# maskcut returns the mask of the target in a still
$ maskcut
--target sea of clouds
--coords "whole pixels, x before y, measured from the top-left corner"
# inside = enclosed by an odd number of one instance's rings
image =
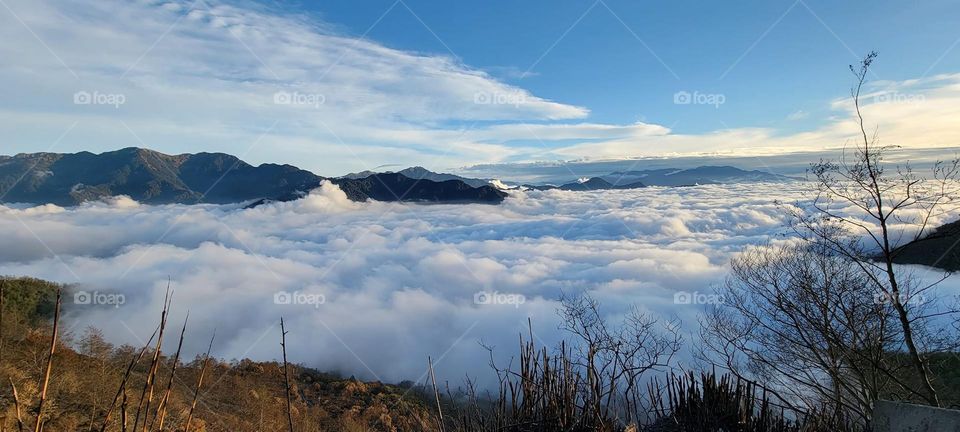
[[[434,357],[440,377],[458,384],[467,373],[482,380],[489,372],[487,354],[479,342],[496,347],[496,355],[505,362],[516,349],[520,332],[526,334],[529,317],[538,343],[552,345],[559,339],[557,300],[562,293],[588,292],[602,303],[604,312],[615,319],[632,305],[679,324],[693,344],[698,315],[706,305],[676,303],[677,293],[689,293],[695,304],[725,278],[728,259],[748,246],[784,239],[787,216],[774,200],[805,206],[804,182],[783,184],[714,185],[591,192],[547,191],[512,192],[502,205],[426,205],[351,201],[335,186],[326,184],[301,200],[244,209],[239,205],[149,206],[121,197],[71,208],[52,206],[0,206],[0,228],[6,243],[0,250],[0,274],[37,277],[76,285],[65,299],[65,324],[76,335],[89,325],[99,328],[115,343],[143,344],[157,324],[168,280],[174,292],[171,325],[178,328],[189,310],[189,325],[184,348],[188,359],[204,351],[210,335],[216,330],[215,355],[222,358],[278,359],[281,315],[285,320],[290,360],[367,379],[390,381],[423,379],[428,355]],[[926,278],[941,274],[919,268]]]

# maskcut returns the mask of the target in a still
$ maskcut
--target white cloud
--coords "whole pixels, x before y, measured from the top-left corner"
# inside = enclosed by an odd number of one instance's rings
[[[395,50],[361,38],[340,34],[315,18],[288,14],[251,3],[240,5],[206,1],[136,2],[72,2],[60,0],[16,0],[6,2],[29,29],[8,13],[0,14],[0,55],[17,61],[0,70],[2,129],[18,148],[36,151],[52,144],[57,135],[75,121],[79,123],[56,150],[94,150],[141,144],[162,149],[211,149],[240,154],[270,128],[269,136],[253,150],[254,159],[269,160],[280,151],[288,161],[302,161],[296,154],[315,154],[336,147],[335,153],[363,153],[413,150],[415,156],[444,150],[450,132],[441,124],[452,120],[462,122],[520,119],[533,121],[583,118],[588,112],[583,108],[543,99],[444,55],[426,55]],[[92,104],[74,105],[74,94],[123,95],[123,105]],[[510,104],[476,103],[478,96],[515,96]],[[457,149],[457,157],[490,158],[481,150]],[[53,130],[53,138],[40,131]]]
[[[244,210],[231,206],[133,206],[124,198],[75,207],[0,208],[0,228],[9,246],[0,250],[0,274],[30,275],[67,282],[80,282],[85,290],[123,291],[129,303],[117,309],[68,306],[68,320],[78,325],[92,324],[104,329],[112,340],[136,342],[127,325],[141,338],[149,336],[168,276],[172,278],[178,316],[191,309],[190,353],[202,350],[205,337],[217,327],[219,356],[275,358],[277,329],[260,339],[283,314],[290,326],[294,359],[319,367],[372,376],[350,352],[355,352],[379,377],[395,380],[419,377],[425,355],[439,356],[474,325],[441,365],[445,375],[456,380],[465,372],[485,372],[485,357],[476,342],[482,339],[509,352],[529,316],[545,341],[556,340],[555,301],[562,291],[590,290],[616,308],[635,300],[650,309],[673,314],[672,294],[676,289],[704,290],[722,275],[726,252],[718,245],[763,240],[779,223],[772,203],[728,198],[703,201],[706,197],[733,192],[722,188],[654,189],[591,195],[558,191],[513,194],[503,205],[433,206],[349,202],[338,188],[327,185],[301,200]],[[278,291],[323,294],[328,302],[320,307],[273,305],[273,294]],[[482,291],[523,294],[528,300],[518,307],[473,304],[473,294]],[[64,263],[50,255],[44,244],[57,253]],[[693,311],[676,311],[690,318]]]
[[[809,112],[807,112],[803,110],[799,110],[792,113],[787,116],[787,120],[791,120],[793,121],[805,119],[809,117]]]
[[[849,101],[841,98],[827,104],[837,115],[809,131],[784,133],[775,125],[730,128],[695,134],[679,133],[653,120],[623,125],[584,121],[588,108],[546,99],[447,56],[394,50],[365,38],[344,34],[316,17],[286,13],[254,2],[190,1],[73,2],[65,0],[7,0],[11,12],[0,13],[0,56],[16,60],[0,69],[0,127],[7,151],[105,151],[127,146],[145,146],[167,152],[224,151],[257,162],[287,162],[331,176],[384,164],[422,165],[437,169],[473,164],[538,160],[618,158],[708,153],[767,154],[840,147],[856,133]],[[960,113],[960,73],[919,79],[871,83],[865,109],[869,124],[878,125],[884,142],[913,147],[956,147],[960,137],[954,121]],[[107,100],[122,94],[123,104],[74,104],[74,94],[83,91]],[[400,8],[390,13],[408,13]]]
[[[671,129],[658,125],[639,122],[631,125],[616,125],[589,123],[565,124],[532,124],[518,123],[493,126],[475,131],[470,131],[467,136],[482,141],[507,142],[517,140],[523,140],[530,141],[534,140],[553,141],[576,140],[596,140],[630,138],[637,138],[668,135]]]
[[[517,337],[531,317],[541,344],[558,340],[556,301],[562,292],[590,291],[613,316],[632,303],[665,318],[679,318],[689,330],[695,326],[699,307],[672,303],[676,291],[708,293],[725,276],[727,259],[742,248],[776,238],[783,231],[784,214],[772,201],[800,199],[802,183],[656,188],[588,193],[560,191],[514,193],[501,205],[419,205],[350,202],[337,187],[326,185],[298,201],[242,209],[237,206],[136,205],[125,197],[68,208],[49,206],[26,208],[0,206],[0,229],[7,245],[0,250],[0,274],[25,275],[78,284],[86,291],[122,292],[128,302],[118,308],[66,304],[66,323],[75,329],[96,325],[114,342],[138,343],[152,332],[169,276],[175,289],[173,322],[178,322],[189,308],[191,319],[186,348],[189,357],[204,350],[208,335],[217,328],[216,355],[227,358],[276,359],[279,316],[284,316],[290,331],[291,358],[315,367],[393,381],[420,377],[427,354],[437,358],[450,349],[438,366],[442,377],[458,383],[465,371],[489,380],[486,355],[477,341],[495,345],[504,357],[514,353]],[[476,292],[494,292],[526,296],[521,305],[474,305]],[[324,296],[325,304],[276,305],[273,296],[280,291]]]
[[[813,130],[785,134],[774,128],[756,128],[744,127],[723,129],[701,134],[669,134],[617,139],[593,143],[580,143],[555,149],[554,154],[569,158],[621,158],[625,156],[682,155],[715,152],[743,155],[772,155],[795,151],[807,151],[841,147],[857,139],[859,128],[851,99],[847,97],[832,101],[828,106],[838,114]],[[960,131],[955,120],[960,114],[960,74],[947,74],[934,77],[896,82],[886,81],[869,84],[860,104],[869,130],[876,128],[883,143],[915,148],[955,148],[960,146]],[[790,115],[792,121],[799,118],[803,111]]]

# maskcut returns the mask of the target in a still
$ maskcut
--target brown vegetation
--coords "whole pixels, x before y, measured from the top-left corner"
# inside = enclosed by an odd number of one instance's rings
[[[188,423],[190,432],[219,431],[269,431],[286,430],[291,420],[297,432],[324,431],[408,431],[431,430],[435,423],[426,403],[404,389],[376,382],[367,383],[341,378],[296,365],[288,365],[291,406],[287,410],[283,364],[276,362],[224,361],[202,355],[186,363],[156,352],[157,336],[142,347],[116,346],[107,343],[97,329],[87,329],[79,335],[61,334],[51,357],[52,323],[57,285],[30,279],[5,280],[5,312],[3,318],[4,355],[0,364],[0,381],[5,389],[0,391],[0,424],[3,430],[17,430],[21,418],[24,430],[33,429],[44,388],[47,365],[51,365],[43,411],[43,431],[133,431],[135,422],[138,430],[185,431]],[[156,395],[149,404],[150,382],[158,382]],[[142,405],[139,399],[145,387],[146,391]],[[137,405],[142,407],[137,421]]]

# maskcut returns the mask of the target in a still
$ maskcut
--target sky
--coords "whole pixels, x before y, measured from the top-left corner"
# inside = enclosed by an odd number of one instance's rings
[[[954,124],[960,110],[960,32],[956,25],[960,4],[944,0],[919,2],[877,1],[866,5],[813,0],[721,2],[549,1],[505,1],[337,0],[321,2],[192,0],[132,1],[3,0],[0,4],[0,112],[1,153],[107,151],[136,145],[170,153],[217,151],[231,153],[253,163],[290,163],[324,175],[338,175],[386,165],[418,166],[455,172],[469,166],[545,161],[600,160],[693,155],[759,156],[842,147],[856,132],[848,96],[852,78],[846,67],[874,49],[880,52],[864,102],[869,125],[878,129],[884,142],[912,148],[956,148],[960,134]]]

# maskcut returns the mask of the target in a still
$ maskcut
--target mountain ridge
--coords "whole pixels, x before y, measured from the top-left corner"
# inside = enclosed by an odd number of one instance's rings
[[[899,264],[917,264],[942,269],[949,272],[955,272],[960,270],[960,250],[957,246],[960,242],[960,220],[955,220],[935,228],[925,236],[896,248],[893,253],[894,261]]]
[[[500,203],[507,195],[491,186],[473,187],[459,180],[434,181],[427,179],[410,179],[404,176],[371,176],[361,179],[327,178],[291,165],[267,163],[253,166],[230,154],[201,152],[170,155],[144,148],[128,147],[122,149],[96,154],[86,151],[74,153],[24,153],[0,158],[0,202],[48,203],[69,206],[110,196],[126,195],[140,202],[151,204],[189,204],[204,203],[223,204],[253,201],[287,201],[298,198],[328,180],[338,184],[351,200],[362,201],[369,199],[385,201]]]
[[[324,177],[288,164],[265,163],[255,166],[227,153],[204,152],[170,155],[146,148],[128,147],[98,154],[87,151],[72,153],[22,153],[12,156],[0,156],[0,202],[48,203],[69,206],[110,196],[125,195],[146,204],[247,203],[253,207],[269,202],[297,200],[327,180],[337,185],[352,200],[400,201],[426,203],[498,203],[507,197],[504,183],[433,172],[418,165],[394,172],[361,172],[338,177]],[[705,166],[685,169],[663,168],[659,169],[619,171],[556,185],[519,185],[519,189],[582,191],[618,190],[658,186],[684,186],[748,182],[785,182],[795,179],[757,170],[749,171],[730,166]]]
[[[524,185],[521,187],[539,190],[551,190],[555,189],[569,191],[587,191],[621,189],[633,189],[647,187],[641,182],[633,182],[625,184],[618,184],[612,183],[601,177],[590,177],[592,178],[581,179],[575,182],[565,183],[559,186],[551,185]]]
[[[439,182],[450,180],[459,180],[475,188],[490,185],[489,181],[481,179],[465,177],[453,174],[433,172],[421,166],[413,166],[397,171],[376,172],[367,170],[342,176],[339,178],[355,179],[362,179],[377,174],[390,174],[394,173],[401,174],[409,178],[417,180],[429,180]]]
[[[683,169],[667,168],[644,170],[616,171],[602,177],[615,184],[626,182],[640,181],[649,186],[688,186],[706,184],[724,184],[750,182],[784,182],[796,180],[792,178],[759,170],[745,170],[727,165],[705,165],[697,167]]]

